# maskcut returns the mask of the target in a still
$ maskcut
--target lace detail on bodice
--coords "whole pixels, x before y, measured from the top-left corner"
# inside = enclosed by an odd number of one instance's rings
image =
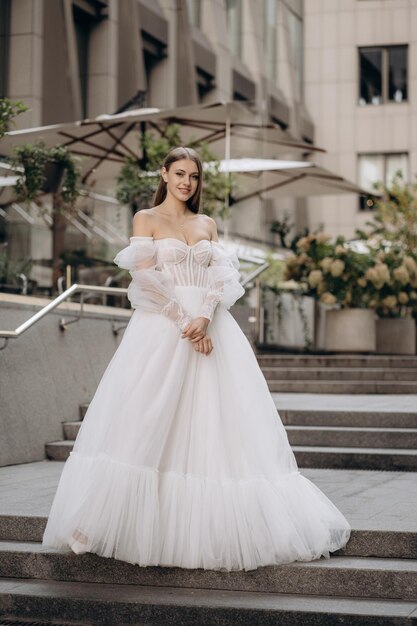
[[[191,318],[187,312],[183,310],[175,295],[175,286],[194,286],[207,288],[206,297],[198,315],[211,320],[219,302],[228,309],[245,292],[240,283],[238,270],[239,264],[236,255],[227,253],[219,242],[202,240],[191,246],[178,239],[172,238],[155,239],[151,237],[139,236],[130,238],[130,245],[120,251],[113,261],[120,266],[131,271],[132,281],[128,289],[128,296],[133,307],[161,313],[167,316],[182,330],[186,327]]]
[[[171,238],[163,238],[165,239],[154,240],[157,252],[157,265],[161,270],[169,272],[173,279],[175,285],[206,287],[208,284],[208,279],[207,268],[210,262],[212,255],[212,247],[213,243],[207,240],[202,240],[193,245],[189,245],[182,241]]]

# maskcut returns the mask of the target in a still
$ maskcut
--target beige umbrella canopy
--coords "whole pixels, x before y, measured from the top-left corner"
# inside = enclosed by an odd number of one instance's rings
[[[219,102],[213,104],[192,106],[163,110],[155,108],[144,108],[113,115],[101,115],[94,119],[14,131],[7,134],[2,140],[0,147],[1,156],[9,157],[12,153],[14,146],[43,140],[47,146],[63,145],[68,147],[72,153],[83,157],[82,170],[84,183],[99,179],[114,177],[126,157],[143,158],[138,152],[138,133],[150,128],[161,135],[168,124],[175,123],[181,125],[181,137],[184,144],[193,141],[205,141],[212,146],[217,155],[230,159],[232,138],[239,151],[239,156],[247,156],[251,153],[260,152],[260,147],[253,142],[262,143],[261,149],[263,156],[286,156],[308,152],[323,150],[312,145],[296,139],[276,125],[262,123],[260,115],[252,111],[241,102]]]
[[[351,193],[367,195],[370,193],[346,179],[314,163],[305,161],[287,161],[272,159],[236,159],[222,160],[220,164],[220,171],[237,174],[236,190],[231,200],[231,205],[263,194],[270,191],[274,197],[307,197],[313,195],[327,195]]]

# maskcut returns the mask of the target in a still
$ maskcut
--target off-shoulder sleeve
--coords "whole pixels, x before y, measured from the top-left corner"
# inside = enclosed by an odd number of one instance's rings
[[[212,320],[217,304],[228,309],[246,292],[240,282],[239,266],[239,262],[235,253],[231,252],[227,252],[221,244],[217,242],[212,242],[212,257],[209,265],[207,269],[208,275],[208,282],[209,288],[202,306],[199,311],[199,316]]]
[[[128,297],[133,308],[141,309],[149,312],[160,313],[167,317],[182,331],[187,327],[191,320],[191,316],[184,310],[175,295],[174,283],[170,274],[160,269],[157,264],[155,244],[152,237],[130,237],[130,244],[116,255],[114,261],[119,267],[129,270],[132,276],[132,280],[128,288]]]

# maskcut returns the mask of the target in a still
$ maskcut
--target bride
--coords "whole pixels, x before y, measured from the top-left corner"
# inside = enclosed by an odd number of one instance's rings
[[[135,214],[130,245],[116,254],[115,263],[131,272],[132,279],[127,293],[134,311],[122,340],[102,378],[82,424],[73,449],[63,469],[43,538],[43,546],[70,549],[77,553],[90,552],[144,566],[173,566],[222,570],[252,570],[261,566],[316,559],[345,546],[350,536],[350,527],[344,516],[324,494],[299,471],[285,431],[253,351],[228,309],[245,292],[239,282],[238,259],[219,244],[215,221],[199,212],[203,179],[202,164],[196,151],[180,146],[170,151],[164,161],[153,208]]]

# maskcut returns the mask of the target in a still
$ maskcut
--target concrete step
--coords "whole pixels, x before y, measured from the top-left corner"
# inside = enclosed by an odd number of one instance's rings
[[[395,471],[417,471],[417,451],[405,449],[386,448],[382,449],[368,448],[309,446],[292,446],[299,468],[355,469]]]
[[[338,368],[334,367],[330,368],[322,367],[318,368],[286,367],[267,367],[263,366],[262,369],[264,375],[267,380],[292,380],[299,381],[303,380],[332,381],[360,381],[397,382],[417,382],[417,369],[407,368]]]
[[[412,449],[417,450],[417,429],[407,428],[380,428],[358,427],[318,426],[311,426],[287,425],[286,429],[291,446],[329,446],[363,448],[391,448]]]
[[[83,419],[88,409],[89,405],[89,403],[84,403],[80,405],[79,406],[79,412],[80,420],[84,420]]]
[[[417,357],[413,356],[395,356],[373,355],[350,355],[346,354],[336,355],[319,355],[287,354],[266,354],[258,353],[257,356],[258,363],[262,366],[277,367],[324,368],[368,368],[410,368],[417,369]]]
[[[73,440],[61,440],[63,441],[58,441],[47,443],[45,447],[46,453],[47,458],[52,460],[59,461],[63,461],[67,460],[73,448],[75,441]]]
[[[417,560],[407,559],[389,559],[365,557],[333,556],[329,559],[321,559],[305,563],[300,562],[277,566],[262,567],[248,572],[240,571],[234,572],[168,567],[141,567],[113,559],[99,557],[93,554],[76,555],[70,552],[49,550],[36,543],[0,542],[0,577],[49,579],[54,580],[135,585],[148,585],[160,587],[172,586],[183,588],[280,593],[290,593],[306,595],[318,595],[411,600],[417,598]]]
[[[404,428],[417,429],[417,412],[397,412],[387,411],[329,410],[279,409],[279,415],[284,424],[288,424],[300,426],[304,425],[362,427],[388,428]],[[73,431],[68,430],[68,433],[72,432],[77,434],[82,421],[75,422],[64,422],[64,430],[66,424],[70,424]],[[75,439],[75,437],[67,437],[70,439]],[[85,405],[85,411],[89,405]]]
[[[268,381],[268,387],[271,392],[284,393],[307,393],[330,394],[417,394],[417,382],[363,381],[320,381],[310,380],[293,381],[273,380]]]
[[[78,421],[72,421],[64,422],[63,424],[64,438],[67,440],[75,440],[77,436],[82,423],[82,420]]]
[[[165,626],[172,623],[178,626],[274,626],[308,626],[346,624],[354,626],[411,626],[415,623],[416,602],[403,601],[301,596],[286,594],[196,589],[169,587],[135,586],[119,584],[102,585],[93,583],[55,582],[39,580],[7,579],[0,581],[0,611],[6,616],[25,616],[40,619],[79,620],[97,626],[109,626],[133,624],[137,626]]]
[[[368,557],[417,559],[417,532],[413,532],[390,530],[371,530],[354,528],[347,546],[337,554],[347,556]],[[47,519],[46,517],[35,517],[15,515],[0,515],[0,541],[11,542],[41,542]]]
[[[287,430],[292,448],[300,467],[317,468],[359,469],[372,470],[377,469],[395,471],[417,471],[417,449],[399,447],[380,447],[372,442],[372,434],[369,430],[380,430],[387,441],[391,437],[381,429],[365,429],[367,439],[361,440],[361,429],[313,428],[309,430],[304,427],[291,427]],[[46,454],[49,460],[62,461],[67,460],[74,446],[75,440],[63,440],[46,444]],[[403,443],[406,438],[406,434],[401,434]],[[366,441],[371,441],[371,445],[366,448]],[[409,429],[414,437],[413,429]],[[364,446],[357,446],[357,442]]]
[[[337,447],[324,444],[320,445],[291,445],[299,466],[303,468],[317,468],[354,469],[396,471],[417,471],[417,451],[400,448],[387,448]],[[65,461],[69,456],[75,441],[68,440],[46,443],[46,453],[48,458],[55,461]]]
[[[279,409],[279,414],[281,419],[284,424],[299,426],[322,426],[355,427],[394,428],[408,428],[413,429],[417,428],[417,412],[410,413],[404,412],[376,411],[340,410]]]

